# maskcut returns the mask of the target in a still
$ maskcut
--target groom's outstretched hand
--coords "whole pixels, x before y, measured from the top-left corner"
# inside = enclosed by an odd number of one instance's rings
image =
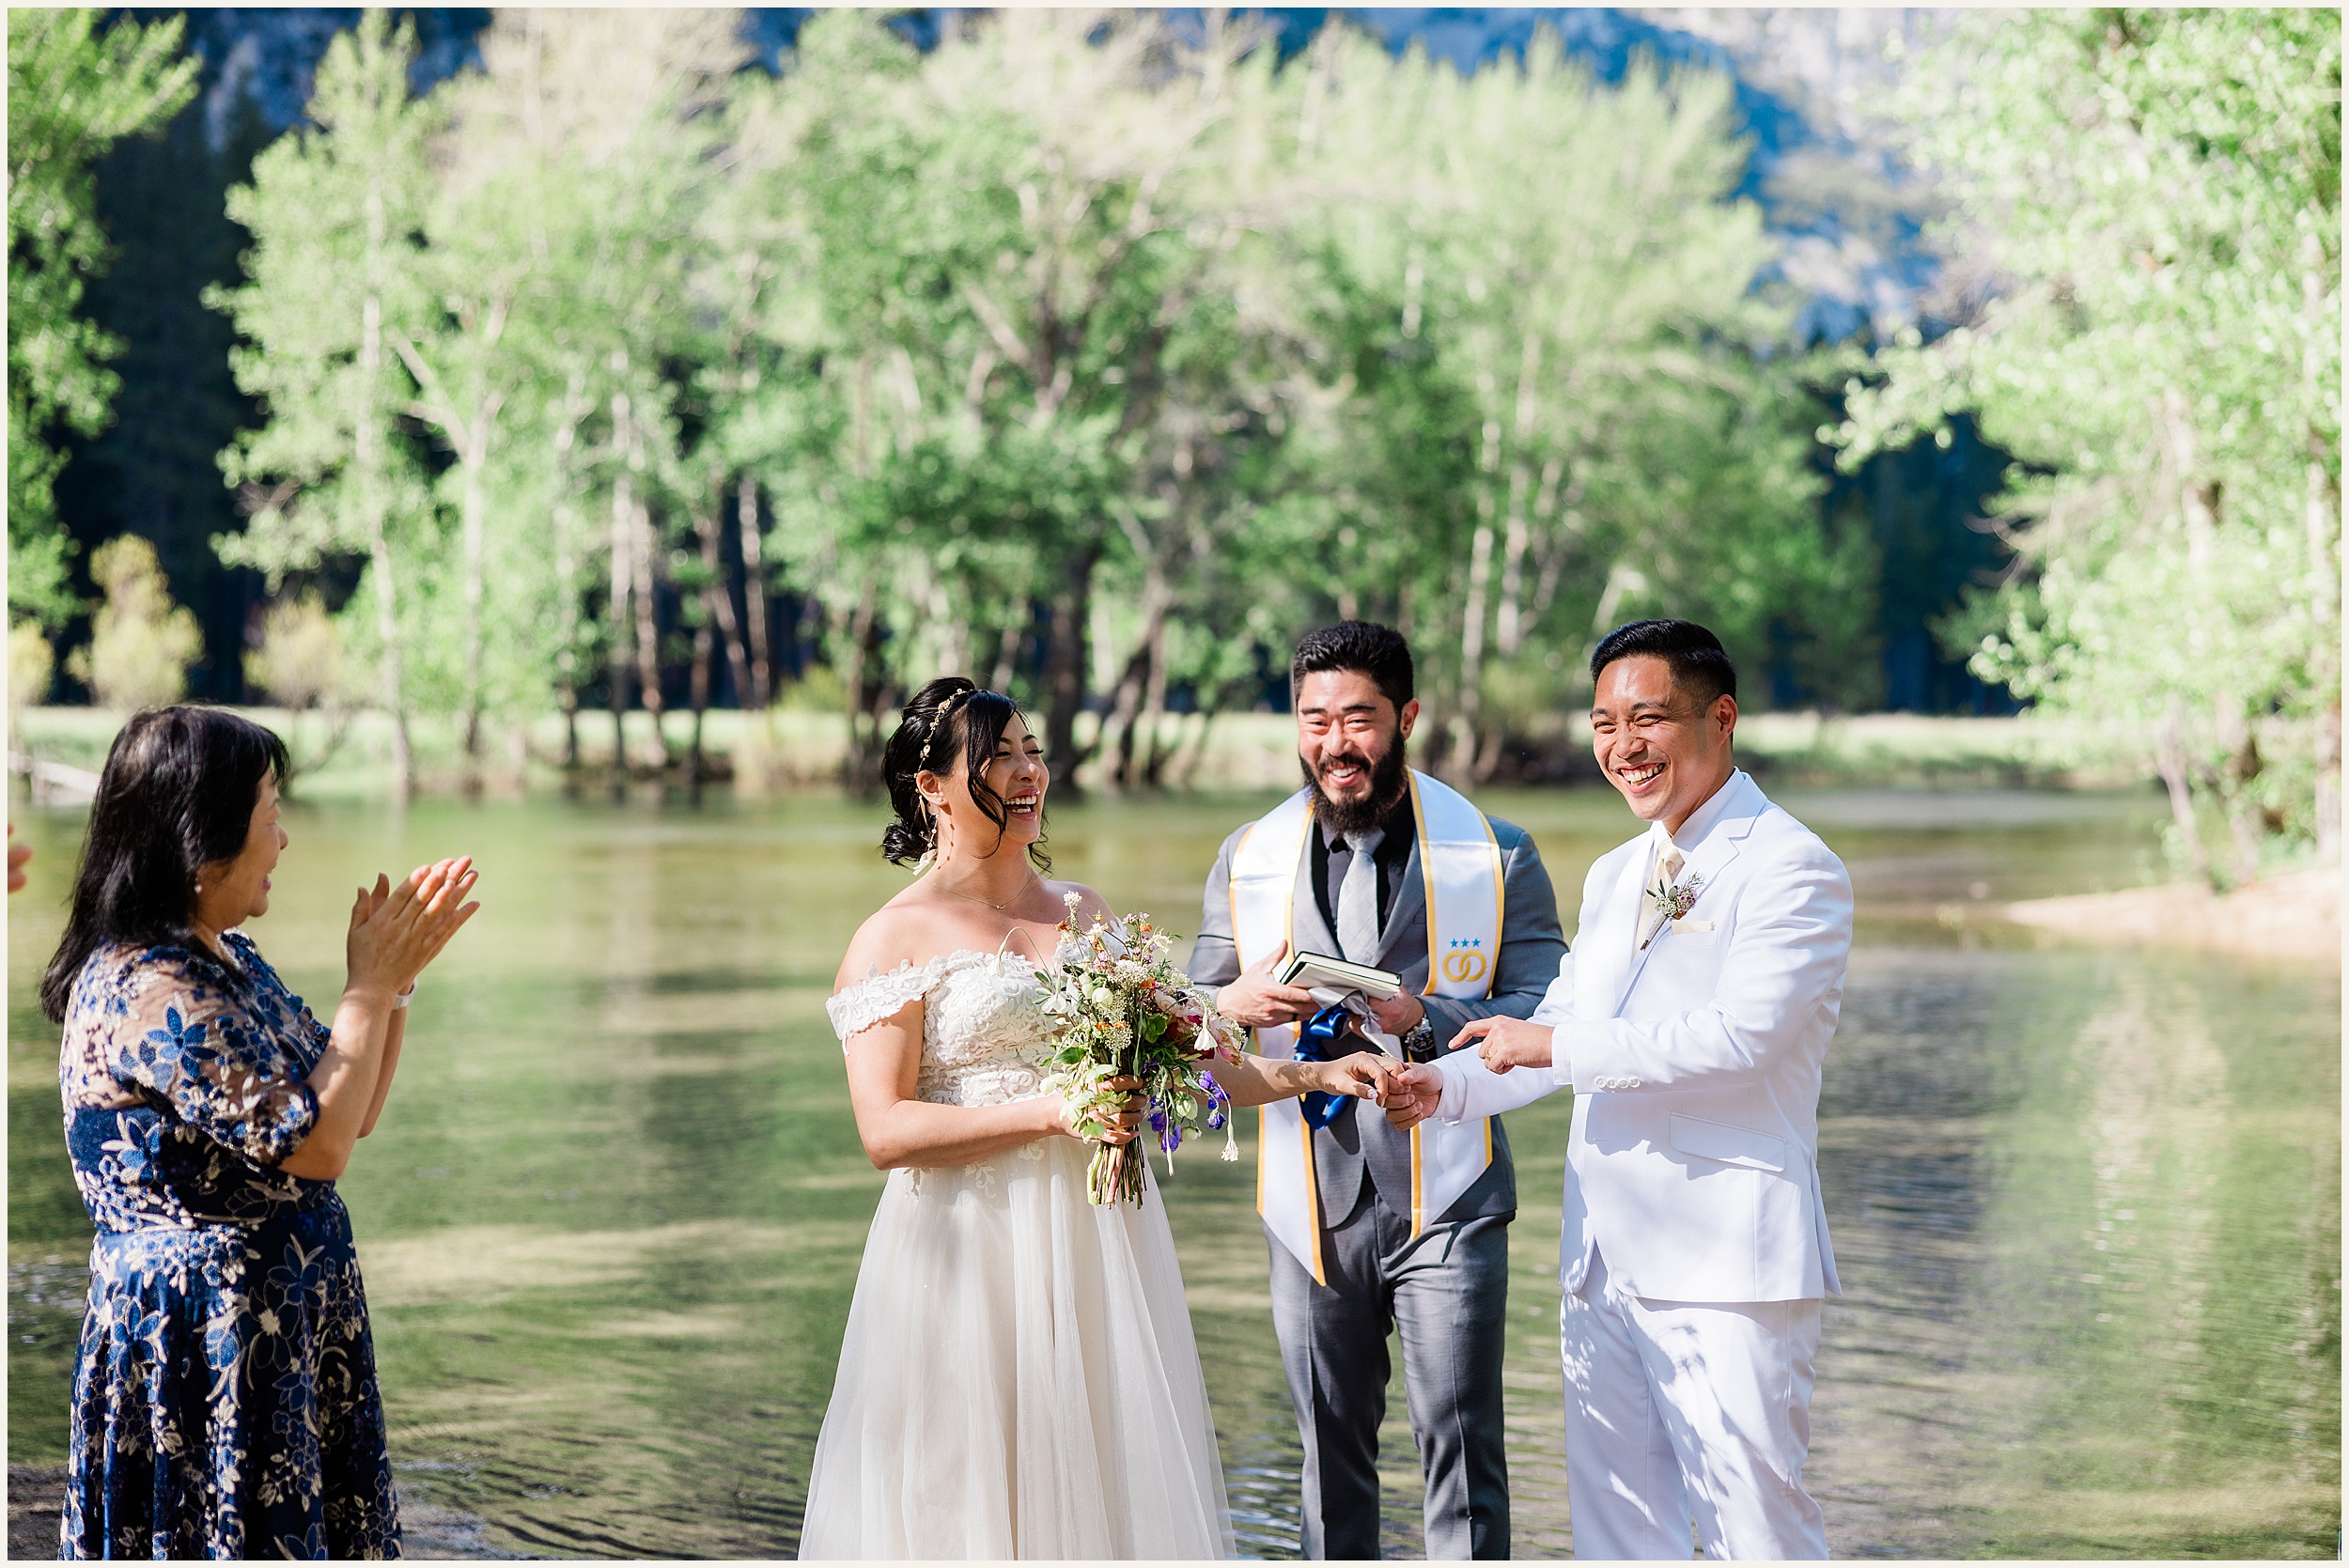
[[[1451,1048],[1461,1049],[1474,1042],[1486,1067],[1501,1075],[1519,1066],[1549,1067],[1553,1061],[1553,1028],[1497,1015],[1470,1021],[1454,1038]]]

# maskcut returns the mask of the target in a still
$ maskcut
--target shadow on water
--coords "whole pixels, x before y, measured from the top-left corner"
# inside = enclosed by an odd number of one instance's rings
[[[788,1555],[798,1540],[807,1469],[879,1179],[862,1157],[822,1001],[848,931],[903,881],[873,854],[868,810],[814,798],[690,816],[551,804],[297,811],[277,909],[255,933],[298,989],[327,999],[340,983],[337,893],[371,871],[464,847],[484,863],[486,911],[424,986],[393,1105],[346,1181],[371,1296],[412,1550],[420,1555]],[[2337,973],[2046,945],[1978,914],[2001,900],[2137,882],[2149,834],[2134,798],[1841,792],[1788,799],[1850,862],[1862,900],[1860,937],[1822,1110],[1822,1166],[1847,1296],[1828,1305],[1811,1469],[1837,1556],[2330,1556],[2340,1525],[2340,987]],[[53,1032],[32,1005],[79,827],[70,815],[19,814],[41,858],[9,913],[9,1460],[30,1476],[58,1464],[87,1232],[59,1147]],[[1206,1148],[1183,1157],[1166,1188],[1246,1554],[1294,1556],[1299,1452],[1274,1346],[1250,1160],[1225,1166]],[[1559,1097],[1511,1116],[1525,1206],[1513,1232],[1507,1410],[1517,1556],[1570,1552],[1559,1423],[1554,1244],[1566,1103]],[[1092,805],[1055,815],[1057,868],[1185,928],[1218,841],[1263,800]],[[1487,806],[1533,831],[1569,903],[1589,863],[1630,826],[1610,796],[1496,793]],[[1385,1430],[1387,1551],[1419,1552],[1417,1466],[1398,1395]]]

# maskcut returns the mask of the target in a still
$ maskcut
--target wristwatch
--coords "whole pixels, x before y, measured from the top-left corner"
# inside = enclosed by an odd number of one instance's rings
[[[1422,1020],[1399,1037],[1406,1061],[1416,1063],[1432,1062],[1440,1054],[1436,1044],[1432,1021],[1423,1014]]]

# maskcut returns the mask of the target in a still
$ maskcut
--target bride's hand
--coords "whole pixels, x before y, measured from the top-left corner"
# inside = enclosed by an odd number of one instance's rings
[[[1124,1103],[1123,1108],[1108,1125],[1102,1136],[1097,1139],[1078,1129],[1079,1113],[1066,1096],[1059,1099],[1056,1130],[1071,1138],[1117,1145],[1128,1143],[1138,1135],[1146,1109],[1144,1101],[1139,1094],[1130,1094]],[[1108,1080],[1108,1087],[1131,1091],[1140,1089],[1139,1079],[1120,1078]]]
[[[1388,1103],[1388,1077],[1403,1063],[1376,1051],[1364,1051],[1318,1064],[1315,1077],[1321,1079],[1315,1087],[1321,1092],[1377,1101],[1382,1108]]]

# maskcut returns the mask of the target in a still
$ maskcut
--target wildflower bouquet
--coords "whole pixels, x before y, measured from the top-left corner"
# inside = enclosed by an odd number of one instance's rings
[[[1057,962],[1038,971],[1043,1009],[1056,1020],[1056,1044],[1049,1058],[1048,1087],[1068,1098],[1080,1134],[1099,1141],[1130,1094],[1144,1097],[1151,1129],[1169,1163],[1186,1135],[1219,1129],[1227,1133],[1222,1159],[1237,1160],[1227,1096],[1201,1063],[1218,1058],[1237,1060],[1241,1031],[1211,1008],[1167,955],[1174,938],[1139,913],[1076,931],[1077,894],[1070,893]],[[1119,1146],[1098,1141],[1088,1172],[1088,1194],[1095,1205],[1143,1201],[1144,1154],[1137,1142]],[[1108,1086],[1120,1078],[1139,1084],[1130,1091]]]

